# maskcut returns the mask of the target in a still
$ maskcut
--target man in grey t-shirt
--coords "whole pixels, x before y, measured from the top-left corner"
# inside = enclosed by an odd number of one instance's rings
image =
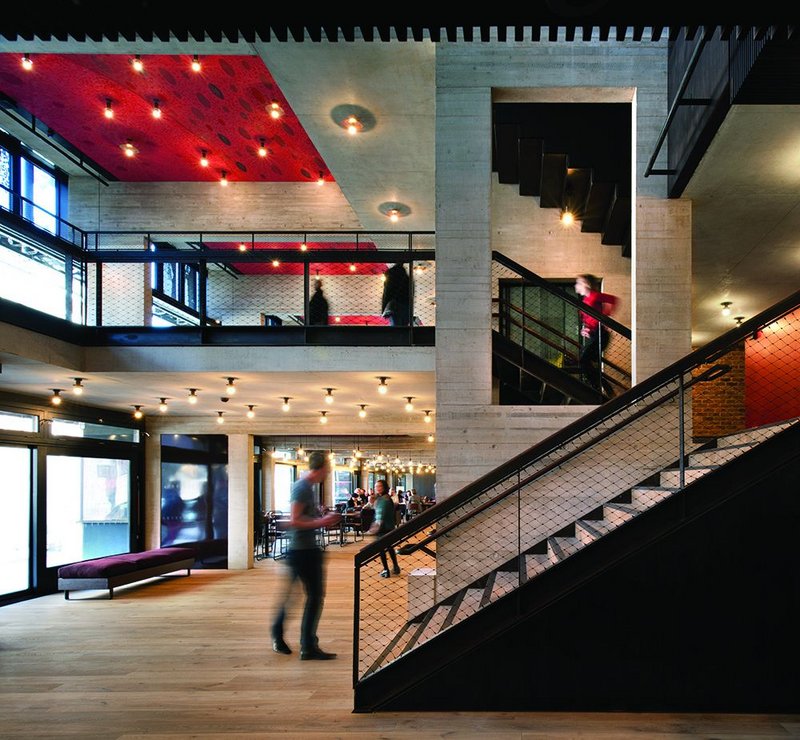
[[[309,470],[293,485],[291,497],[291,511],[289,524],[290,540],[287,562],[290,569],[289,578],[284,595],[272,625],[272,645],[275,652],[291,654],[291,649],[284,640],[283,633],[287,603],[294,583],[299,579],[305,588],[306,598],[301,624],[300,651],[300,660],[326,660],[335,658],[336,654],[323,651],[319,648],[316,631],[323,605],[324,591],[323,554],[317,543],[316,530],[337,524],[341,517],[338,513],[319,515],[313,487],[326,478],[329,472],[328,458],[323,452],[315,451],[309,455]]]

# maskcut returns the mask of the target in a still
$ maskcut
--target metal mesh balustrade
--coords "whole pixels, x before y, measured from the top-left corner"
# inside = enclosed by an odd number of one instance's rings
[[[630,331],[616,322],[587,309],[573,290],[573,282],[548,281],[496,252],[492,264],[492,328],[518,346],[590,387],[596,384],[596,378],[588,376],[581,368],[580,358],[587,341],[581,334],[581,312],[585,311],[595,316],[608,333],[609,339],[602,353],[597,359],[602,371],[602,386],[606,397],[612,397],[628,389],[631,383],[631,354]],[[532,367],[522,369],[523,381],[525,373],[533,374]]]
[[[800,292],[595,410],[568,427],[433,507],[396,531],[365,547],[356,557],[356,636],[354,674],[356,684],[495,601],[528,583],[534,589],[537,576],[685,488],[800,420],[800,297]],[[393,547],[398,553],[401,574],[382,577],[377,548]]]

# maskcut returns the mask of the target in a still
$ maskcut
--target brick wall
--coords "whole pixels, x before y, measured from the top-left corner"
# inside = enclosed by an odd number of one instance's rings
[[[713,365],[730,365],[731,371],[712,381],[699,383],[693,386],[692,395],[693,438],[709,438],[731,433],[746,428],[745,379],[745,352],[743,342],[725,355],[714,362]],[[704,364],[692,373],[696,377],[713,366]]]

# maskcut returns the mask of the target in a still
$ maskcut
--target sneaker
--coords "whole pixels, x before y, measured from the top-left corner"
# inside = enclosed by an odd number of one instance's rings
[[[307,651],[301,650],[300,657],[301,660],[330,660],[336,658],[338,654],[334,653],[326,652],[316,647],[315,649]]]
[[[388,569],[386,570],[382,570],[380,574],[381,577],[384,578],[388,578],[390,577],[390,573]]]
[[[272,645],[273,651],[279,653],[283,654],[288,655],[292,653],[291,649],[284,640],[285,639],[279,637],[275,637],[272,641]]]

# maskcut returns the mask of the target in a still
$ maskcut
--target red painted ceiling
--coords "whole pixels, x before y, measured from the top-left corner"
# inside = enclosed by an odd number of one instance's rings
[[[191,55],[142,55],[143,72],[134,72],[131,55],[31,55],[33,69],[23,70],[20,54],[0,54],[0,90],[121,181],[216,181],[225,170],[229,181],[288,182],[315,182],[321,174],[330,181],[327,168],[262,61],[256,56],[200,56],[201,72],[191,70]],[[285,112],[278,120],[271,118],[267,108],[275,100]],[[139,152],[134,158],[125,157],[122,147],[129,139]],[[159,120],[152,116],[153,100],[157,99],[163,115]],[[264,159],[258,155],[260,137],[264,139],[269,153]],[[109,120],[103,115],[109,98],[115,116]],[[208,151],[209,167],[200,167],[201,150]]]

